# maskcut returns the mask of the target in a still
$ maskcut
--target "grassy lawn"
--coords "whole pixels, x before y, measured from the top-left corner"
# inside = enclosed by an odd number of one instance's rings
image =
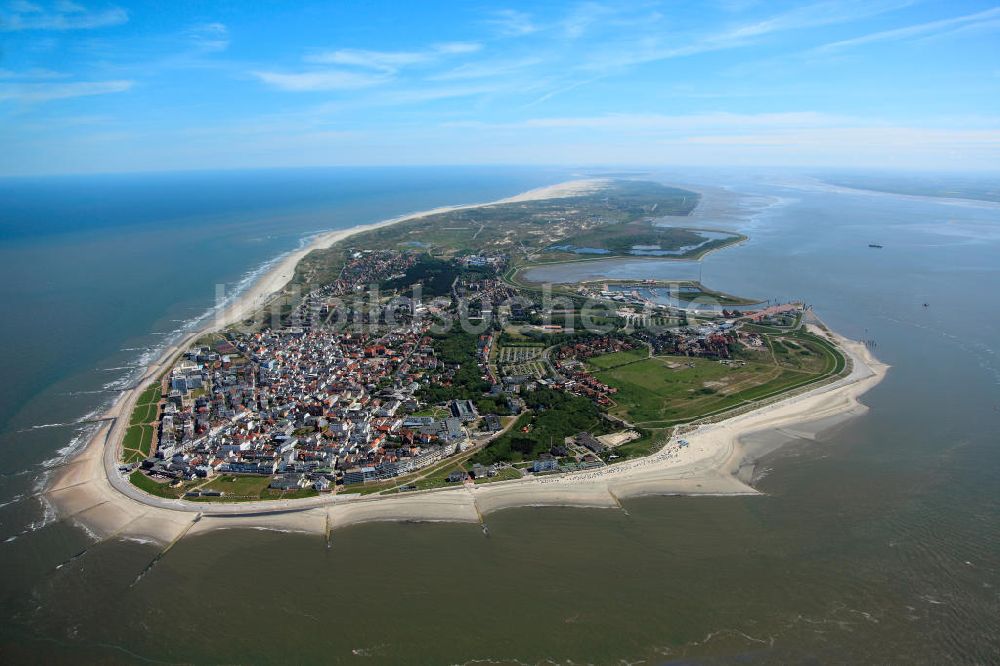
[[[226,496],[234,496],[256,498],[260,497],[262,492],[267,489],[271,481],[271,477],[253,476],[235,476],[225,475],[212,480],[202,488],[203,490],[218,491],[224,492]]]
[[[360,484],[355,484],[341,487],[337,490],[337,494],[359,494],[364,495],[386,490],[400,484],[400,480],[394,480],[385,482]]]
[[[522,478],[522,474],[516,469],[508,467],[498,471],[497,475],[493,477],[479,478],[475,479],[476,485],[490,483],[498,481],[502,481],[518,479]]]
[[[142,424],[149,423],[155,420],[158,414],[158,403],[151,403],[149,404],[142,404],[135,407],[130,419],[130,425]]]
[[[781,374],[781,370],[770,363],[749,363],[741,368],[731,368],[707,359],[680,357],[656,357],[595,373],[599,380],[618,389],[614,399],[617,404],[609,412],[633,422],[679,421],[713,411],[730,401],[730,396],[719,392],[726,389],[731,393],[772,380]]]
[[[801,330],[794,333],[790,336],[801,345],[808,345],[811,350],[822,352],[826,359],[825,373],[840,373],[846,369],[847,361],[844,355],[835,347],[830,343],[820,337],[805,331]]]
[[[126,463],[137,462],[149,456],[153,439],[154,429],[153,425],[146,425],[156,420],[158,413],[158,403],[161,397],[161,390],[160,383],[156,382],[148,386],[139,397],[130,417],[129,426],[123,439],[122,461]]]
[[[129,464],[133,463],[140,462],[146,458],[141,452],[133,450],[123,450],[122,455],[122,462]]]
[[[159,382],[157,382],[147,387],[139,397],[136,404],[141,405],[155,403],[159,401],[161,396],[161,386]]]
[[[413,413],[412,416],[419,417],[431,417],[435,419],[440,419],[450,417],[452,413],[446,407],[434,406]]]
[[[269,498],[246,497],[236,496],[212,496],[208,497],[183,497],[182,499],[189,502],[212,503],[242,503],[256,501],[260,499],[271,499]]]
[[[749,333],[754,332],[764,334],[780,333],[781,329],[774,327],[761,324],[755,324],[747,323],[742,326],[741,330]]]
[[[585,360],[591,371],[605,370],[649,358],[649,353],[647,348],[644,346],[638,349],[629,350],[611,353],[593,357]]]
[[[318,496],[319,492],[312,487],[285,491],[274,489],[265,489],[261,495],[261,499],[267,500],[286,499],[301,499]]]
[[[523,334],[520,326],[509,325],[504,328],[504,334],[510,338],[516,340],[533,343],[533,339]]]
[[[843,359],[830,345],[806,333],[796,333],[768,339],[775,352],[776,363],[770,359],[749,361],[739,367],[724,365],[716,361],[700,358],[676,357],[658,357],[616,366],[618,353],[590,359],[610,368],[594,373],[598,379],[620,390],[614,397],[617,404],[609,412],[636,423],[661,427],[718,412],[751,400],[763,398],[816,380],[843,367]],[[645,438],[621,448],[630,455],[652,445],[652,440]]]
[[[138,488],[152,495],[164,498],[175,499],[180,497],[189,488],[197,482],[188,482],[180,484],[178,487],[172,487],[166,482],[158,482],[148,477],[139,470],[135,470],[130,477],[130,482]]]
[[[831,363],[830,354],[818,342],[800,337],[786,336],[770,336],[768,339],[776,360],[780,366],[804,372],[818,374],[829,371]]]
[[[193,502],[212,503],[229,503],[248,502],[260,500],[299,499],[317,496],[318,492],[313,487],[286,491],[270,489],[271,477],[249,476],[221,476],[198,488],[202,490],[223,492],[223,496],[184,498],[183,494],[192,488],[201,484],[202,480],[185,482],[178,488],[171,488],[166,484],[158,483],[136,470],[131,478],[133,484],[151,494],[167,498],[180,498]]]
[[[153,426],[144,424],[142,425],[133,425],[128,428],[123,439],[123,462],[134,462],[148,457],[150,453],[154,431]]]
[[[448,483],[446,479],[453,472],[460,469],[459,464],[446,465],[424,478],[414,482],[418,490],[424,490],[449,486],[456,487],[460,487],[461,483]]]
[[[221,497],[209,497],[185,498],[189,501],[200,502],[221,502],[225,503],[240,502],[247,502],[260,500],[297,499],[313,497],[320,493],[311,487],[285,491],[268,488],[273,477],[224,475],[216,478],[200,488],[204,491],[218,491],[225,494]]]

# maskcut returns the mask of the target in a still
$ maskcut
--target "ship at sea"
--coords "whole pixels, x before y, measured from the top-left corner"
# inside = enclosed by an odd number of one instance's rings
[[[880,249],[884,247],[881,244],[871,243],[867,246],[871,248],[876,248]]]

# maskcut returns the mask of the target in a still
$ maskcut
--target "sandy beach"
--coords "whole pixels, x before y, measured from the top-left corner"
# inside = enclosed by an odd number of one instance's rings
[[[889,367],[875,359],[864,345],[814,327],[813,332],[831,337],[850,359],[850,371],[836,379],[715,423],[700,425],[684,437],[685,447],[676,439],[652,456],[584,472],[386,496],[328,495],[301,500],[281,500],[244,503],[199,503],[157,498],[141,492],[117,471],[119,443],[138,395],[149,380],[168,368],[177,354],[202,334],[242,319],[261,307],[292,278],[296,264],[309,252],[373,228],[447,211],[509,202],[571,196],[600,188],[600,180],[581,180],[540,189],[496,202],[441,208],[318,236],[307,247],[288,255],[215,319],[214,323],[172,346],[146,368],[135,388],[124,392],[104,416],[105,421],[77,455],[55,471],[44,496],[59,517],[80,525],[97,540],[120,538],[152,540],[168,546],[184,536],[220,529],[249,528],[303,532],[327,536],[341,527],[372,521],[444,521],[482,523],[491,512],[521,506],[571,506],[622,509],[621,500],[650,494],[742,495],[759,493],[736,476],[749,455],[742,438],[763,431],[781,430],[808,434],[811,426],[862,414],[868,409],[858,399],[884,377]]]

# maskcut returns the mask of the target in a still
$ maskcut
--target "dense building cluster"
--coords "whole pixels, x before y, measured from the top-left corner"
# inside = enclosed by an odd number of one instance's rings
[[[226,340],[189,350],[164,381],[169,384],[155,454],[142,464],[152,475],[173,478],[207,477],[217,473],[277,475],[276,488],[314,486],[324,491],[337,482],[348,484],[390,478],[420,469],[463,449],[468,444],[468,425],[480,417],[471,401],[456,400],[451,403],[453,415],[440,418],[410,416],[422,406],[416,395],[425,382],[447,383],[458,368],[438,361],[428,332],[429,322],[415,317],[408,305],[386,333],[375,328],[338,330],[309,326],[311,317],[304,317],[304,325],[231,336]],[[338,282],[311,293],[302,301],[307,313],[320,313],[314,306],[325,297],[353,290],[357,280],[387,280],[414,265],[411,254],[384,251],[353,254]],[[488,279],[475,285],[484,292],[492,286]]]
[[[630,325],[608,334],[573,333],[555,325],[558,341],[501,342],[512,322],[538,311],[538,301],[522,296],[496,274],[508,264],[504,255],[478,254],[443,260],[411,251],[349,251],[337,279],[305,294],[279,327],[220,336],[188,350],[161,382],[162,401],[155,441],[141,466],[153,478],[191,480],[220,474],[269,476],[274,489],[291,490],[311,487],[319,491],[398,477],[426,468],[473,445],[475,437],[501,432],[500,415],[520,415],[531,392],[543,387],[589,399],[604,409],[613,405],[617,389],[598,380],[588,368],[587,358],[639,349],[658,355],[704,356],[728,362],[735,345],[763,347],[760,334],[742,331],[738,320],[717,318],[663,332]],[[605,446],[586,431],[574,436],[578,463],[600,465]],[[327,326],[335,299],[352,296],[364,306],[349,313],[348,321],[366,326]],[[434,325],[450,317],[452,325],[467,317],[479,332],[434,333]],[[402,298],[414,277],[436,283],[429,298]],[[538,473],[555,470],[555,462],[542,457],[529,470]],[[791,308],[773,308],[759,318],[790,317]],[[364,294],[365,285],[384,286],[373,299]],[[497,471],[480,466],[477,478]],[[524,426],[520,436],[530,435],[530,426]],[[525,324],[523,330],[546,328]]]
[[[280,330],[239,336],[218,346],[233,348],[227,355],[205,347],[191,350],[173,370],[155,459],[145,464],[156,473],[186,477],[219,473],[295,475],[296,479],[354,482],[362,475],[387,478],[422,467],[455,452],[468,437],[462,424],[471,420],[464,404],[457,416],[443,419],[408,419],[404,415],[419,408],[415,395],[422,377],[439,366],[425,333],[416,326],[379,337],[327,331]]]

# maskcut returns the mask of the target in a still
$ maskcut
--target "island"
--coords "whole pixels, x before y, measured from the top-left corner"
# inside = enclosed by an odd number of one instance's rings
[[[58,513],[84,525],[100,539],[132,534],[171,544],[188,533],[233,526],[277,527],[326,534],[337,527],[372,520],[454,520],[483,523],[488,512],[506,507],[551,504],[618,508],[622,498],[646,494],[754,494],[742,435],[782,424],[839,417],[864,411],[857,397],[880,380],[886,369],[864,345],[837,336],[801,303],[770,303],[713,290],[695,279],[628,279],[600,274],[614,261],[655,261],[679,267],[747,239],[741,234],[684,223],[698,205],[700,194],[644,180],[579,180],[487,204],[440,209],[317,237],[308,248],[290,255],[246,294],[219,312],[217,322],[165,351],[135,387],[122,395],[89,445],[54,477],[45,495]]]

